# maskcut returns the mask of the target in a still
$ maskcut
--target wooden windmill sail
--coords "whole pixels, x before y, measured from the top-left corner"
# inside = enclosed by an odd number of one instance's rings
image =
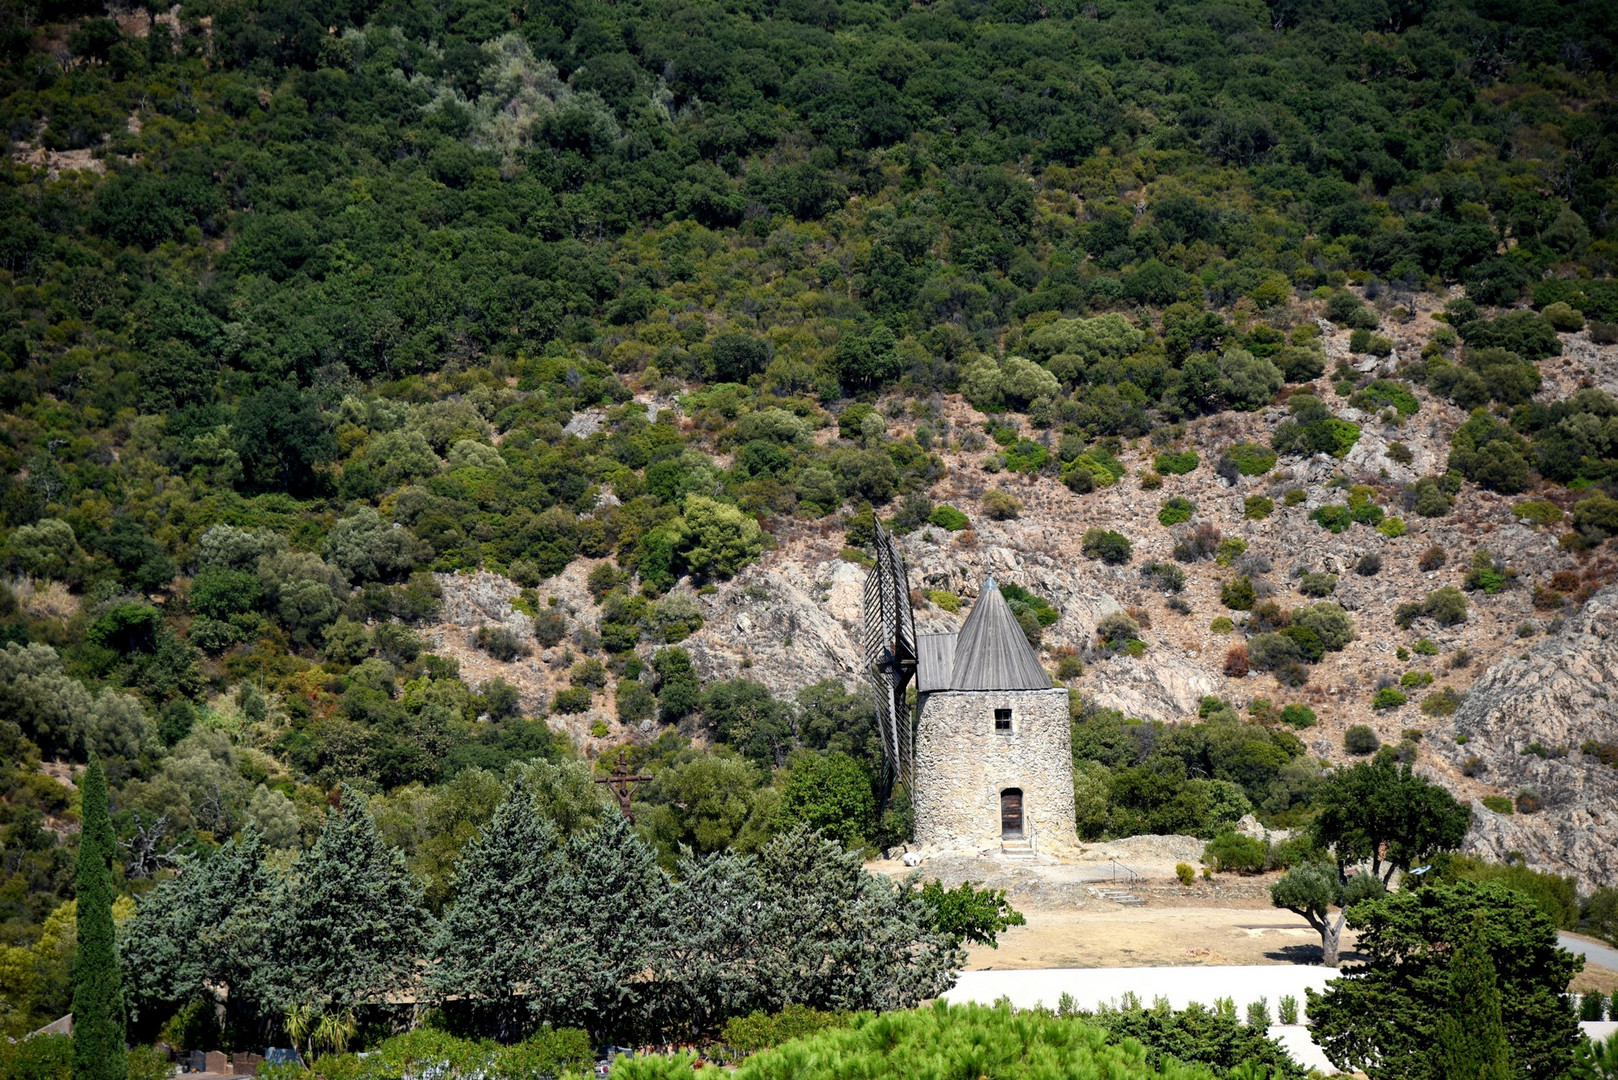
[[[863,590],[864,643],[867,672],[873,686],[877,717],[885,761],[885,792],[896,780],[912,790],[914,755],[914,726],[906,702],[906,691],[917,669],[915,622],[905,567],[894,540],[877,522],[876,527],[875,560],[868,573]]]

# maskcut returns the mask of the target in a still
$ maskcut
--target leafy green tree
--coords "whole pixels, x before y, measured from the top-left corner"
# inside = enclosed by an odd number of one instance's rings
[[[1026,925],[1025,917],[1010,905],[1003,890],[975,888],[971,882],[963,882],[953,889],[945,888],[941,881],[934,879],[921,886],[922,897],[933,910],[934,926],[958,945],[965,940],[998,948],[997,935],[1010,927]]]
[[[117,846],[109,812],[106,777],[98,760],[91,759],[81,779],[81,833],[75,873],[77,933],[77,947],[73,968],[73,1077],[77,1080],[121,1080],[128,1075],[125,1047],[125,1002],[116,948],[112,908],[116,893],[113,864]]]
[[[700,495],[691,495],[684,502],[681,515],[673,527],[672,543],[680,561],[696,575],[727,577],[733,575],[761,554],[765,545],[763,533],[755,519],[736,507]]]
[[[746,759],[727,753],[692,753],[660,768],[639,795],[648,805],[643,818],[669,866],[683,847],[702,854],[734,848],[739,851],[755,851],[769,836],[768,810],[771,799],[761,790],[763,779],[758,768]]]
[[[306,493],[315,485],[315,469],[332,461],[336,453],[336,438],[313,397],[283,383],[242,401],[232,431],[248,484],[260,488],[279,488],[295,493]]]
[[[1381,879],[1371,874],[1354,874],[1345,880],[1337,867],[1323,863],[1303,863],[1290,869],[1269,887],[1274,906],[1290,910],[1304,918],[1322,937],[1322,965],[1331,968],[1338,968],[1341,933],[1349,908],[1360,901],[1382,895],[1386,891]],[[1334,919],[1332,913],[1334,907],[1338,909]]]
[[[330,812],[313,846],[299,857],[275,893],[268,930],[268,962],[257,972],[256,996],[280,1011],[299,1006],[335,1013],[382,1001],[413,983],[425,943],[426,917],[421,889],[408,869],[402,853],[382,842],[365,800],[355,789],[343,786],[341,809]]]
[[[1502,1023],[1513,1060],[1513,1076],[1545,1080],[1565,1075],[1579,1037],[1576,1017],[1561,999],[1571,978],[1582,969],[1584,960],[1558,947],[1555,928],[1530,902],[1500,885],[1425,884],[1353,906],[1347,924],[1358,932],[1357,948],[1368,961],[1348,967],[1324,992],[1308,991],[1311,1034],[1336,1066],[1363,1070],[1374,1080],[1449,1080],[1437,1050],[1440,1026],[1456,999],[1451,973],[1470,934],[1477,933],[1496,973]],[[1483,1001],[1471,976],[1464,1001],[1471,1017]],[[1486,1037],[1486,1031],[1468,1030],[1471,1039]]]
[[[1391,759],[1381,758],[1330,772],[1315,801],[1320,810],[1311,831],[1317,845],[1332,848],[1340,868],[1369,860],[1373,873],[1387,881],[1395,871],[1403,871],[1442,852],[1458,849],[1470,824],[1470,810],[1441,787],[1415,775],[1408,765],[1395,765]]]
[[[1474,915],[1471,924],[1454,953],[1449,972],[1449,1002],[1438,1023],[1435,1053],[1439,1075],[1450,1077],[1476,1077],[1480,1080],[1509,1080],[1514,1075],[1501,1008],[1501,995],[1494,966],[1483,933],[1486,918],[1481,912]]]
[[[820,754],[801,752],[792,757],[782,790],[777,814],[783,829],[803,825],[820,831],[849,849],[863,849],[875,832],[876,808],[871,776],[866,765],[842,753]]]
[[[259,830],[250,826],[205,860],[184,861],[175,877],[161,882],[142,898],[121,940],[120,958],[129,990],[131,1022],[150,1030],[155,1023],[193,1002],[205,1002],[209,1010],[222,999],[244,1022],[256,1018],[263,1003],[249,1000],[246,993],[263,961],[264,932],[272,883]]]
[[[455,872],[455,902],[434,932],[429,946],[433,962],[427,983],[441,999],[455,998],[474,1003],[473,1008],[487,1017],[503,1040],[525,1032],[543,1003],[528,991],[542,976],[543,951],[538,945],[551,912],[545,901],[552,886],[559,838],[539,812],[521,779],[512,785],[485,828],[465,849]]]

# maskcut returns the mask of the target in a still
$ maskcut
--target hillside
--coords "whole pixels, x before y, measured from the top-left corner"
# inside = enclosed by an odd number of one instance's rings
[[[1475,810],[1471,850],[1576,877],[1591,920],[1612,901],[1613,721],[1599,695],[1618,530],[1618,148],[1614,24],[1592,3],[1160,3],[630,2],[189,0],[164,11],[75,0],[0,0],[0,592],[1,940],[7,1033],[65,1012],[64,931],[79,824],[75,772],[96,757],[109,776],[121,889],[133,898],[254,826],[284,871],[349,791],[405,858],[435,913],[454,903],[456,860],[517,776],[544,794],[550,826],[571,834],[604,812],[599,774],[621,759],[652,779],[636,791],[639,832],[671,867],[681,849],[754,851],[798,823],[874,852],[909,836],[908,796],[888,787],[854,645],[865,551],[877,519],[901,537],[923,626],[952,628],[991,573],[1071,699],[1081,836],[1219,835],[1250,814],[1275,830],[1307,827],[1331,766],[1380,753],[1440,780]],[[1322,857],[1300,838],[1273,861]]]

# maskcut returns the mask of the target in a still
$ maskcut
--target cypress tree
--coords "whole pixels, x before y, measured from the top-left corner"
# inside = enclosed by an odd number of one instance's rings
[[[1450,1004],[1438,1023],[1435,1075],[1472,1080],[1510,1080],[1513,1074],[1501,1011],[1502,1000],[1494,964],[1485,943],[1484,914],[1476,914],[1453,958],[1450,969]]]
[[[73,970],[73,1080],[125,1080],[127,1073],[124,1004],[116,949],[112,907],[115,896],[113,865],[115,838],[110,819],[106,780],[100,762],[91,759],[81,781],[81,835],[76,867],[77,923],[77,947]]]

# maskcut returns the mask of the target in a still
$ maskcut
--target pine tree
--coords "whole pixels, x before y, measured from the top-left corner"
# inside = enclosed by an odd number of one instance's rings
[[[379,1002],[415,983],[428,928],[422,890],[406,866],[403,854],[382,841],[360,793],[344,786],[341,812],[330,813],[316,843],[298,859],[276,896],[269,934],[273,961],[263,967],[262,986],[254,985],[253,994],[281,1011],[300,1006],[336,1015],[361,1005]]]
[[[1501,1011],[1502,1000],[1497,981],[1496,970],[1485,943],[1484,916],[1480,911],[1474,918],[1453,958],[1450,969],[1450,1005],[1438,1024],[1436,1054],[1437,1076],[1470,1080],[1510,1080],[1513,1074]]]
[[[127,1073],[124,1006],[112,913],[115,892],[113,861],[116,844],[110,818],[106,780],[100,762],[91,760],[81,780],[81,836],[76,868],[77,918],[77,945],[73,976],[73,1080],[125,1080]]]

